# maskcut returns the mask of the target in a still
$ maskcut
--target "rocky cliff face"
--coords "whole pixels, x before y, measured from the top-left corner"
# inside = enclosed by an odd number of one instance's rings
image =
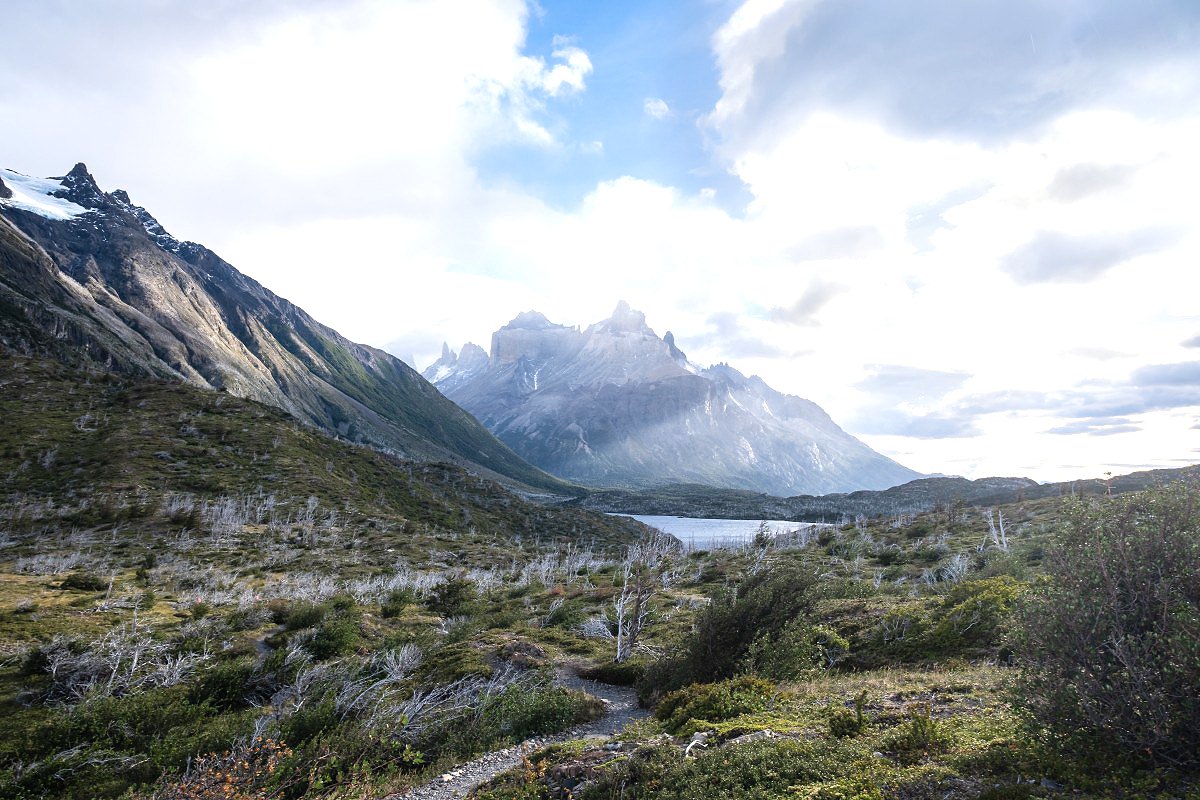
[[[180,381],[269,403],[339,436],[418,459],[454,461],[534,486],[562,489],[561,483],[531,467],[403,363],[385,352],[352,342],[242,274],[206,247],[174,238],[124,191],[103,192],[81,163],[61,178],[39,179],[0,169],[8,197],[0,197],[0,345],[18,351],[50,354],[61,359],[129,373]]]
[[[875,452],[839,428],[814,402],[776,392],[758,377],[747,377],[725,364],[703,369],[689,362],[669,332],[661,338],[647,325],[644,315],[622,302],[611,317],[584,330],[554,324],[537,312],[525,312],[493,334],[490,355],[471,343],[457,356],[446,347],[441,358],[425,371],[426,377],[530,462],[558,476],[593,486],[650,487],[689,482],[789,495],[887,488],[920,475]]]

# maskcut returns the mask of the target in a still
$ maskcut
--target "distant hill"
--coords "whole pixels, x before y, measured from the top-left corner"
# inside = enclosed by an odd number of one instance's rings
[[[919,474],[881,455],[841,429],[820,407],[808,400],[775,391],[757,376],[747,377],[726,364],[703,368],[690,362],[669,332],[660,338],[647,324],[643,314],[621,303],[610,318],[581,330],[552,323],[539,312],[524,312],[492,335],[490,353],[470,343],[457,355],[445,347],[441,358],[423,374],[526,460],[559,477],[594,487],[650,488],[685,483],[786,494],[881,489],[916,478]]]
[[[453,461],[499,478],[561,493],[576,490],[529,465],[405,364],[385,352],[352,342],[249,278],[203,246],[174,238],[124,191],[103,192],[82,163],[63,177],[43,180],[0,169],[0,339],[0,345],[18,354],[41,355],[132,375],[173,380],[267,403],[347,440],[367,444],[419,461]]]
[[[860,515],[870,518],[884,515],[917,513],[952,504],[975,506],[994,505],[1051,497],[1113,494],[1141,490],[1179,480],[1200,479],[1200,465],[1186,467],[1136,472],[1107,479],[1089,479],[1041,484],[1028,478],[1012,477],[993,477],[971,480],[960,477],[941,477],[920,479],[881,491],[862,491],[814,496],[777,497],[755,492],[716,489],[707,486],[682,484],[647,490],[596,490],[575,502],[583,507],[617,513],[736,519],[772,519],[806,521],[832,521]]]

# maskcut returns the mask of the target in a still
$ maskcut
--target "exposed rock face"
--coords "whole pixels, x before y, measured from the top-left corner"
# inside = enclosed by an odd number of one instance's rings
[[[661,339],[646,323],[644,315],[621,302],[611,317],[582,331],[550,322],[540,313],[527,311],[493,334],[490,355],[469,343],[457,357],[450,349],[423,373],[453,400],[471,412],[498,437],[532,463],[560,477],[595,486],[651,487],[687,482],[789,495],[887,488],[920,475],[875,452],[839,428],[815,403],[776,392],[758,377],[747,377],[725,364],[703,369],[690,363],[670,333]]]
[[[102,192],[84,165],[78,164],[64,177],[45,180],[4,172],[21,195],[0,201],[0,345],[21,351],[48,353],[67,360],[89,362],[103,368],[182,381],[255,399],[281,408],[306,421],[347,438],[420,459],[455,461],[531,485],[560,488],[560,483],[528,465],[407,366],[385,352],[354,343],[245,276],[204,246],[174,238],[124,191]]]

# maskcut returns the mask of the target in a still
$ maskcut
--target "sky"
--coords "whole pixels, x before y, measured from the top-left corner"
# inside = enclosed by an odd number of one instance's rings
[[[387,349],[422,368],[436,358],[443,342],[488,344],[491,332],[525,310],[539,310],[555,322],[586,327],[626,300],[700,365],[724,362],[822,406],[842,427],[896,460],[922,472],[1061,480],[1200,462],[1200,51],[1200,3],[1159,0],[651,0],[590,3],[525,0],[5,0],[0,35],[0,166],[37,176],[58,176],[83,160],[105,190],[124,188],[178,237],[204,243],[241,270],[351,338]]]

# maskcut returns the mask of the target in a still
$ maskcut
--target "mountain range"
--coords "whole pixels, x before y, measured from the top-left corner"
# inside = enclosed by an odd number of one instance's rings
[[[403,362],[385,352],[353,342],[243,274],[206,247],[171,236],[147,210],[134,204],[125,191],[104,192],[82,162],[64,176],[44,180],[0,169],[0,344],[12,351],[143,377],[177,381],[266,403],[348,441],[365,444],[412,460],[453,462],[522,486],[561,493],[577,491],[525,462]]]
[[[644,314],[621,302],[610,317],[583,330],[554,323],[536,311],[522,313],[492,335],[490,351],[469,343],[457,354],[444,345],[442,356],[422,373],[524,459],[551,474],[589,486],[646,488],[679,483],[694,483],[782,495],[812,494],[886,488],[921,477],[845,432],[815,402],[776,391],[757,376],[747,377],[726,363],[704,368],[690,362],[669,331],[661,338],[647,324]]]

